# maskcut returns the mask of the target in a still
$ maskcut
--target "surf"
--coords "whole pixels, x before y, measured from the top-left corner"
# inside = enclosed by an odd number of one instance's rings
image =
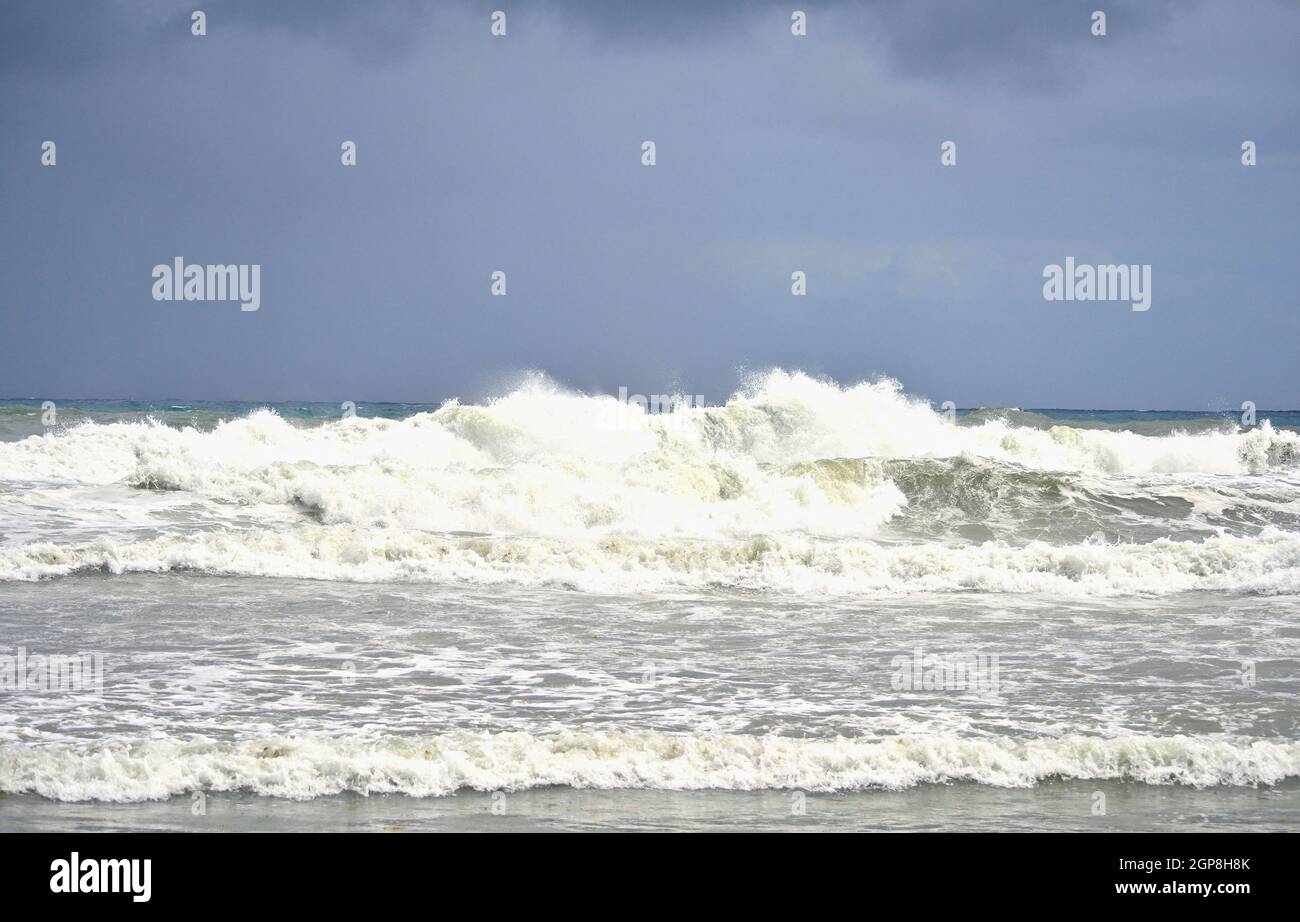
[[[578,789],[860,791],[909,789],[919,785],[964,782],[1004,788],[1028,788],[1053,779],[1113,780],[1192,787],[1272,785],[1300,776],[1300,743],[1219,736],[1201,737],[1130,734],[1108,737],[1072,734],[1058,738],[964,737],[936,734],[817,739],[772,735],[598,731],[548,734],[462,731],[419,737],[269,737],[234,742],[158,739],[0,749],[0,792],[37,794],[58,801],[140,802],[199,792],[245,791],[265,796],[304,800],[343,794],[444,797],[462,790],[492,791],[561,786]]]
[[[498,581],[639,591],[671,587],[723,586],[785,592],[1038,591],[1115,595],[1190,590],[1275,593],[1296,591],[1294,544],[1300,520],[1300,444],[1296,433],[1269,425],[1158,434],[1015,421],[1025,415],[983,414],[960,426],[889,378],[846,385],[780,370],[754,376],[721,406],[683,400],[669,413],[652,413],[612,397],[575,393],[535,374],[501,397],[477,405],[454,401],[400,418],[289,419],[265,408],[203,428],[146,420],[85,422],[0,445],[0,580],[27,580],[87,573],[190,571],[309,579]]]

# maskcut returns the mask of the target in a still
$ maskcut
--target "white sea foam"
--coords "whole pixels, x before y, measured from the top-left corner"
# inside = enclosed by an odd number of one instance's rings
[[[721,584],[792,590],[887,591],[918,589],[1083,590],[1114,593],[1204,588],[1281,592],[1296,591],[1294,539],[1280,535],[1103,548],[987,545],[976,549],[875,547],[882,527],[908,508],[908,494],[931,504],[921,518],[942,522],[947,501],[970,521],[986,519],[1015,541],[1015,527],[984,507],[1008,494],[1082,496],[1036,474],[1080,478],[1128,478],[1105,493],[1123,497],[1145,478],[1186,478],[1143,506],[1143,515],[1180,507],[1166,499],[1186,494],[1186,509],[1255,527],[1296,515],[1297,483],[1287,479],[1300,454],[1296,433],[1269,428],[1152,436],[1058,426],[1043,431],[993,419],[969,428],[954,426],[889,380],[843,388],[796,372],[763,375],[721,407],[688,407],[656,416],[612,399],[568,393],[539,378],[482,407],[453,404],[399,421],[357,418],[301,427],[264,410],[205,431],[145,423],[88,424],[0,446],[0,484],[112,485],[176,492],[196,498],[190,535],[131,541],[150,528],[172,532],[185,522],[122,510],[121,521],[143,523],[131,533],[107,534],[115,511],[96,500],[96,541],[52,545],[34,540],[32,502],[0,500],[0,579],[27,579],[97,568],[116,572],[178,569],[343,579],[501,579],[610,588]],[[1243,490],[1194,480],[1265,474],[1280,492],[1234,519]],[[75,491],[47,490],[38,511],[75,524],[87,498]],[[966,466],[957,478],[929,470],[906,473],[907,496],[893,459]],[[1140,495],[1101,511],[1119,522]],[[285,513],[329,528],[287,528]],[[1179,522],[1143,533],[1181,536]],[[1028,514],[1050,520],[1056,509],[1033,507]],[[448,539],[457,533],[490,536],[478,541]],[[998,466],[996,478],[969,463]],[[63,542],[69,527],[50,535]]]
[[[1159,540],[1143,544],[1083,543],[1059,547],[1040,542],[1018,547],[996,542],[963,546],[932,544],[893,546],[853,540],[828,541],[796,537],[763,537],[734,542],[602,540],[598,541],[440,536],[418,531],[378,530],[341,526],[302,526],[291,530],[221,531],[121,543],[105,539],[81,544],[32,544],[0,549],[0,580],[34,580],[96,570],[112,573],[191,571],[215,574],[377,582],[387,581],[497,583],[630,592],[718,587],[802,593],[894,595],[921,592],[995,592],[1085,596],[1157,595],[1196,590],[1265,594],[1300,593],[1300,535],[1271,528],[1254,537],[1217,536],[1198,541]]]
[[[645,414],[608,396],[587,396],[563,391],[543,378],[535,378],[508,395],[481,407],[451,403],[434,413],[421,413],[400,421],[354,418],[314,427],[297,427],[265,410],[221,424],[214,431],[178,430],[152,422],[79,425],[70,429],[0,445],[0,479],[107,482],[129,477],[191,488],[207,485],[239,488],[237,474],[304,462],[323,467],[393,464],[413,468],[500,468],[529,463],[565,462],[582,466],[672,461],[667,455],[682,454],[685,463],[746,457],[755,462],[782,465],[829,458],[896,458],[976,456],[1011,462],[1031,469],[1139,474],[1193,472],[1234,474],[1259,472],[1276,463],[1300,461],[1300,436],[1265,425],[1244,433],[1224,431],[1159,436],[1059,426],[1046,430],[1015,426],[1000,418],[969,427],[954,427],[922,401],[907,397],[893,379],[842,387],[798,373],[776,371],[764,375],[719,407],[684,407],[672,414]]]
[[[725,790],[799,789],[807,791],[898,790],[928,783],[971,782],[1000,787],[1028,787],[1052,778],[1126,781],[1196,786],[1274,784],[1300,775],[1300,743],[1226,738],[1130,735],[1108,738],[1075,735],[1023,740],[1004,737],[972,738],[932,735],[862,738],[806,739],[789,737],[568,731],[555,735],[459,732],[420,738],[268,738],[236,743],[160,739],[75,746],[9,745],[0,750],[0,791],[37,794],[54,800],[128,802],[163,799],[193,791],[247,791],[266,796],[307,799],[344,793],[443,796],[463,789],[516,791],[545,786],[604,789]]]

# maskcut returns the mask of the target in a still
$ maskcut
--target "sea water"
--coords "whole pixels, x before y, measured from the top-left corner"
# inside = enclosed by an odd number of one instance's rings
[[[563,390],[541,378],[485,404],[363,405],[345,419],[337,405],[59,401],[57,425],[43,426],[39,399],[0,406],[0,658],[98,655],[103,671],[88,688],[12,683],[0,692],[0,828],[623,829],[1286,829],[1300,819],[1300,439],[1296,414],[1260,410],[1254,427],[1226,413],[978,410],[951,421],[889,380],[848,386],[777,371],[754,380],[722,406],[678,405],[670,415]]]

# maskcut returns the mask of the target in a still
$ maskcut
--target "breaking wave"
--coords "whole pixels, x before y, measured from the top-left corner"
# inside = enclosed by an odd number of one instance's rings
[[[0,580],[31,580],[82,573],[154,573],[181,571],[226,575],[382,582],[388,581],[502,583],[612,592],[723,588],[801,593],[892,595],[931,592],[1044,593],[1069,596],[1161,595],[1195,590],[1269,595],[1300,593],[1300,535],[1271,528],[1254,537],[1218,536],[1198,541],[1158,540],[1144,544],[1118,545],[1088,542],[1062,547],[1039,542],[1019,547],[993,541],[964,547],[935,544],[893,546],[867,541],[831,541],[792,537],[759,537],[740,542],[670,541],[643,542],[612,538],[599,541],[445,536],[406,530],[369,530],[346,526],[307,526],[287,531],[213,532],[117,544],[107,539],[80,545],[41,543],[0,549]]]
[[[464,732],[406,739],[270,738],[234,743],[161,739],[76,746],[12,746],[0,749],[0,792],[36,794],[59,801],[134,802],[163,799],[196,791],[236,791],[303,800],[346,793],[441,797],[461,790],[516,791],[548,786],[595,789],[722,790],[796,789],[820,792],[908,788],[923,784],[970,782],[1001,787],[1029,787],[1049,779],[1115,780],[1200,787],[1269,785],[1300,776],[1300,743],[1225,738],[1131,735],[1109,738],[1076,735],[1044,739],[978,738],[930,735],[825,740],[784,737],[643,732],[567,732],[554,735]]]
[[[650,415],[614,399],[569,393],[540,377],[486,405],[449,404],[399,420],[356,418],[303,426],[264,410],[203,429],[150,422],[88,423],[0,445],[0,580],[30,579],[99,570],[116,573],[176,570],[331,579],[500,580],[597,588],[722,585],[798,591],[1082,591],[1115,594],[1210,589],[1259,592],[1296,592],[1300,488],[1300,434],[1267,425],[1151,435],[1116,430],[1015,424],[1013,412],[954,425],[889,379],[846,387],[779,370],[756,379],[724,405]],[[42,542],[37,520],[77,524],[79,515],[96,523],[95,541],[65,540],[69,528]],[[150,520],[143,496],[188,496],[194,508],[169,506]],[[114,517],[137,524],[113,532]],[[119,499],[135,516],[107,505]]]

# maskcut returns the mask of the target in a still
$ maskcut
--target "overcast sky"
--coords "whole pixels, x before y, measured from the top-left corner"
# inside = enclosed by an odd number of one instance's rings
[[[1300,2],[1006,2],[676,3],[623,0],[417,3],[4,0],[0,15],[0,396],[433,401],[451,395],[483,397],[532,368],[585,391],[657,393],[674,386],[717,403],[733,389],[740,369],[800,368],[845,382],[889,374],[914,393],[967,406],[1157,408],[1300,407],[1300,126]],[[260,264],[261,310],[242,313],[236,303],[153,301],[151,269],[178,256],[190,262]],[[1126,303],[1044,301],[1042,268],[1065,261],[1152,265],[1151,310],[1134,313]],[[791,9],[807,10],[807,36],[790,34]],[[507,36],[489,34],[491,10],[507,11]],[[1107,11],[1107,36],[1090,35],[1092,9]],[[791,271],[807,272],[808,296],[791,296]],[[507,272],[508,295],[490,296],[492,271]],[[957,166],[939,164],[943,140],[957,142]],[[356,141],[358,166],[340,164],[342,141]],[[1258,143],[1258,165],[1241,165],[1242,141]],[[40,165],[43,141],[57,142],[57,166]],[[206,11],[207,36],[191,35],[193,9]],[[642,141],[657,143],[657,165],[641,165]]]

